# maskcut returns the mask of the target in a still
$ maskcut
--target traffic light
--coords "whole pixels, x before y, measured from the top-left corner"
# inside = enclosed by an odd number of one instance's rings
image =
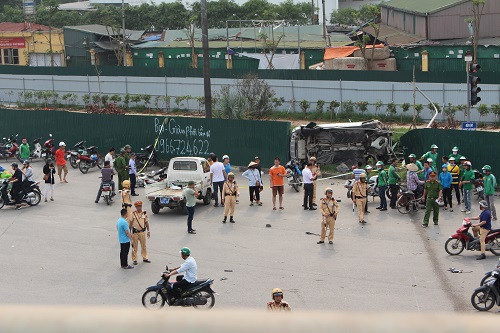
[[[480,65],[471,63],[469,66],[469,78],[470,100],[470,106],[473,106],[477,104],[481,101],[481,99],[478,95],[479,92],[481,92],[481,88],[477,86],[481,81],[480,77],[478,77],[474,75],[481,67]]]

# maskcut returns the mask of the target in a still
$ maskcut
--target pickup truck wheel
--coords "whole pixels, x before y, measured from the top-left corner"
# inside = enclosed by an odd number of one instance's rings
[[[203,204],[205,205],[209,205],[211,201],[212,195],[211,189],[207,189],[207,191],[203,199]]]
[[[154,214],[158,214],[161,208],[160,207],[156,200],[155,200],[151,202],[151,209],[153,213]]]

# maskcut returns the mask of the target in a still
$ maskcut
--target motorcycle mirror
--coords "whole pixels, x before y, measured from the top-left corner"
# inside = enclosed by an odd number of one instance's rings
[[[168,265],[165,266],[167,272],[168,271],[169,271]]]

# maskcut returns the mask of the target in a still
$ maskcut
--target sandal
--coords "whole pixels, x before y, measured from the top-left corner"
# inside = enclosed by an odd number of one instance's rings
[[[259,201],[258,206],[262,206],[262,203],[260,202]]]
[[[280,210],[284,210],[284,207],[280,206],[282,207],[279,207]]]
[[[273,207],[273,210],[276,210],[276,207]]]

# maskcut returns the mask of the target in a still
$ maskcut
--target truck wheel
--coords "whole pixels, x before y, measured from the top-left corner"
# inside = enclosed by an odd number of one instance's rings
[[[153,214],[157,214],[159,213],[161,208],[157,202],[156,200],[155,200],[151,202],[151,209],[153,213]]]
[[[212,195],[211,189],[207,189],[206,193],[203,199],[203,204],[205,205],[209,205],[211,201]]]

